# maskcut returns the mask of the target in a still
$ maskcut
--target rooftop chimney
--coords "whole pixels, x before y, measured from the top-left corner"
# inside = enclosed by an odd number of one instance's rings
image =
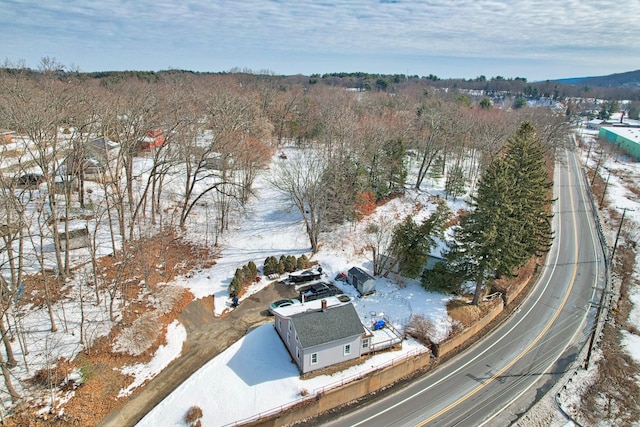
[[[326,311],[327,307],[327,302],[324,298],[322,301],[321,299],[321,308],[323,312]]]

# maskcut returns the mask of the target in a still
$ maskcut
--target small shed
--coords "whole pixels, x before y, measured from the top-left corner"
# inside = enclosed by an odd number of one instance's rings
[[[77,249],[90,246],[89,233],[87,227],[84,227],[79,229],[69,230],[68,234],[69,238],[68,243],[66,237],[67,236],[64,230],[59,231],[60,244],[62,251]]]
[[[347,278],[347,282],[356,288],[359,292],[363,296],[375,293],[375,278],[363,270],[357,267],[353,267],[348,271]]]
[[[428,255],[426,263],[424,267],[424,270],[432,270],[438,262],[447,262],[444,258],[432,255]]]

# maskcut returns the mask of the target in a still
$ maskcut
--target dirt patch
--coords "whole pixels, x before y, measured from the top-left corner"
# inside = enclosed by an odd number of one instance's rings
[[[35,408],[20,408],[14,416],[4,420],[6,426],[95,426],[124,400],[117,398],[118,393],[131,382],[132,378],[120,373],[120,368],[129,365],[148,362],[160,345],[166,344],[166,329],[193,300],[193,296],[187,289],[175,288],[165,307],[158,307],[148,301],[162,299],[149,297],[153,295],[167,296],[163,289],[165,283],[194,269],[209,267],[215,263],[215,255],[206,248],[197,247],[176,237],[171,232],[130,243],[127,248],[128,254],[136,254],[127,259],[122,253],[115,257],[104,257],[97,261],[106,286],[115,281],[120,281],[128,303],[117,326],[112,329],[109,335],[96,340],[91,347],[71,361],[62,360],[49,372],[38,373],[39,377],[54,373],[63,381],[75,369],[79,369],[84,380],[81,384],[72,384],[65,386],[73,391],[73,396],[64,405],[64,415],[46,414],[35,415]],[[54,301],[65,298],[69,289],[60,279],[50,275],[37,275],[25,277],[25,294],[20,303],[44,306],[45,289]],[[128,332],[137,324],[144,323],[145,316],[153,319],[151,328],[137,328],[138,338],[148,341],[135,356],[127,352],[114,352],[114,341]],[[46,391],[46,386],[35,380],[32,385],[36,390]],[[143,388],[138,388],[132,394],[136,395]],[[56,413],[62,408],[56,408]]]
[[[480,306],[472,305],[471,302],[473,297],[466,296],[460,299],[451,300],[447,305],[447,312],[452,319],[463,327],[468,327],[478,321],[482,316],[482,310]]]
[[[619,246],[618,251],[616,272],[620,275],[619,279],[621,283],[620,296],[617,306],[613,311],[613,322],[608,322],[605,326],[600,344],[602,355],[598,363],[598,369],[597,378],[582,395],[582,404],[579,409],[579,417],[592,425],[602,424],[613,425],[636,425],[640,420],[640,406],[636,398],[640,395],[640,386],[635,375],[630,373],[640,372],[640,365],[634,360],[621,348],[622,330],[626,330],[631,333],[637,333],[636,328],[627,321],[632,305],[628,297],[628,286],[639,286],[640,284],[632,278],[636,254],[634,241],[625,239],[626,243]]]
[[[582,393],[582,403],[580,407],[580,418],[584,418],[588,425],[614,425],[627,426],[636,425],[640,419],[637,397],[640,396],[640,387],[635,376],[629,374],[640,371],[640,365],[624,352],[620,351],[620,345],[621,335],[619,330],[607,323],[604,329],[604,335],[600,343],[600,347],[603,353],[603,358],[599,361],[597,379]]]

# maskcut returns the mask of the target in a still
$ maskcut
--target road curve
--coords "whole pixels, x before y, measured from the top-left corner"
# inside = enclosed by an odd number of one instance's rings
[[[555,203],[553,224],[555,239],[539,279],[527,299],[510,318],[481,341],[441,366],[398,390],[364,406],[355,408],[324,425],[330,426],[457,426],[506,425],[511,422],[550,387],[576,358],[580,346],[589,335],[595,309],[593,305],[596,288],[604,283],[604,262],[579,165],[573,152],[565,151],[556,163],[554,186]]]

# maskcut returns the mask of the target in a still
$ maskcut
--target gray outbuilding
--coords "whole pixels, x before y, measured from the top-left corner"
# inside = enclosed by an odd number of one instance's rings
[[[347,282],[356,288],[360,294],[364,296],[375,293],[376,290],[375,285],[376,281],[375,278],[363,270],[357,267],[352,267],[347,274]]]

